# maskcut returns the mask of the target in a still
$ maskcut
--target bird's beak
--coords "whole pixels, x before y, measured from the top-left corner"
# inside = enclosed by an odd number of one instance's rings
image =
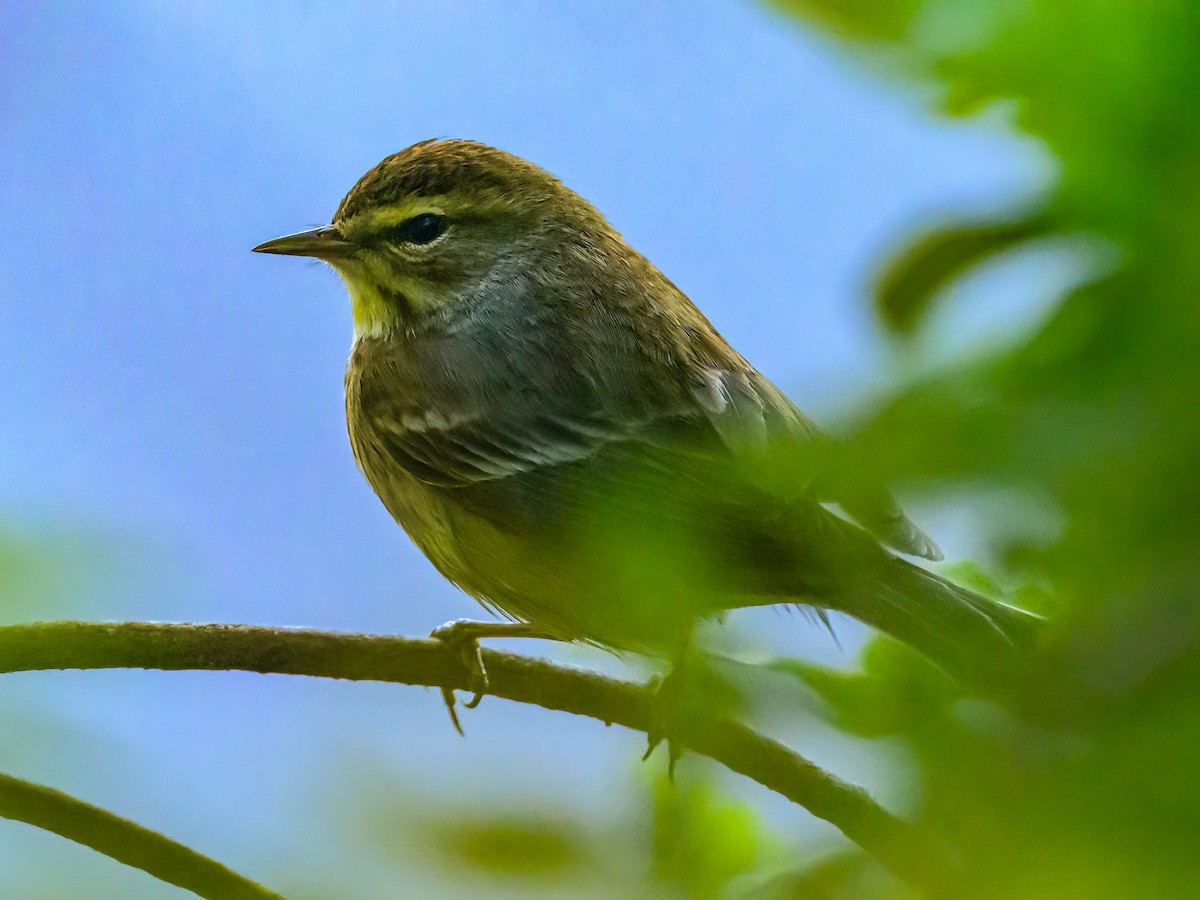
[[[343,238],[335,226],[327,225],[310,230],[280,237],[260,244],[251,249],[255,252],[312,257],[324,260],[343,258],[352,252],[353,246]]]

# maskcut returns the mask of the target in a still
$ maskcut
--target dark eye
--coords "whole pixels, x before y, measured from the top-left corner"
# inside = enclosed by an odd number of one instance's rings
[[[433,213],[423,213],[402,222],[391,231],[391,237],[398,242],[420,245],[431,243],[445,231],[446,225],[446,217]]]

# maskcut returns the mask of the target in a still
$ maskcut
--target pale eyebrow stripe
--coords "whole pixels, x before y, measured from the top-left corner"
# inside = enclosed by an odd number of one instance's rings
[[[447,216],[445,197],[429,197],[427,198],[417,198],[394,205],[369,209],[357,214],[347,223],[357,230],[373,231],[397,225],[415,216],[425,213]]]

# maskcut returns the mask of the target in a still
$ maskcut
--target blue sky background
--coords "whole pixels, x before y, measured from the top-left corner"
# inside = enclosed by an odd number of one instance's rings
[[[690,3],[115,4],[110,6],[4,4],[0,11],[0,201],[6,220],[0,269],[0,513],[15,543],[50,546],[50,573],[15,590],[0,612],[6,622],[66,618],[236,622],[414,634],[480,610],[440,579],[391,521],[355,469],[344,434],[341,382],[351,331],[348,304],[337,278],[317,265],[250,254],[254,243],[329,220],[342,194],[381,157],[429,136],[478,138],[539,162],[585,196],[701,306],[737,347],[819,419],[836,421],[839,407],[902,371],[880,342],[865,298],[874,259],[932,213],[989,206],[1027,195],[1053,174],[1040,153],[1005,132],[1002,115],[952,125],[927,114],[917,93],[887,86],[840,49],[753,3]],[[574,809],[593,823],[618,822],[636,801],[638,737],[493,700],[467,716],[468,740],[453,735],[436,695],[412,689],[230,674],[89,672],[27,674],[0,678],[0,770],[55,786],[145,823],[297,896],[385,896],[392,879],[480,896],[467,880],[446,882],[414,852],[385,853],[363,840],[362,773],[394,786],[398,822],[408,802],[426,808],[434,792],[474,803]],[[50,835],[0,820],[0,896],[176,897],[181,893]],[[845,651],[800,618],[759,610],[734,621],[746,652],[779,651],[850,664],[859,630],[839,625]],[[950,342],[993,329],[1013,279],[1041,278],[1046,293],[1065,276],[1047,259],[982,278],[941,335]],[[786,737],[841,775],[888,790],[889,749],[853,743],[812,725]],[[791,840],[833,841],[832,831],[791,806],[766,798],[763,812]],[[548,646],[555,657],[617,668],[616,660]],[[953,556],[973,549],[969,539],[933,529]]]

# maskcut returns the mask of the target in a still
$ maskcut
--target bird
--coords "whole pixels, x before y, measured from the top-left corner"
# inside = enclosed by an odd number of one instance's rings
[[[916,648],[952,675],[968,678],[1014,665],[1033,640],[1038,616],[955,584],[909,558],[939,561],[942,553],[863,465],[842,464],[845,452],[725,340],[691,300],[619,234],[598,209],[543,168],[515,155],[475,141],[434,138],[390,155],[361,177],[340,202],[330,224],[261,243],[256,252],[311,257],[329,264],[344,281],[351,299],[355,336],[345,375],[346,417],[354,459],[385,507],[442,575],[496,614],[496,621],[448,623],[436,635],[477,649],[478,638],[510,634],[552,638],[669,657],[687,646],[696,624],[741,607],[782,604],[847,614]]]

